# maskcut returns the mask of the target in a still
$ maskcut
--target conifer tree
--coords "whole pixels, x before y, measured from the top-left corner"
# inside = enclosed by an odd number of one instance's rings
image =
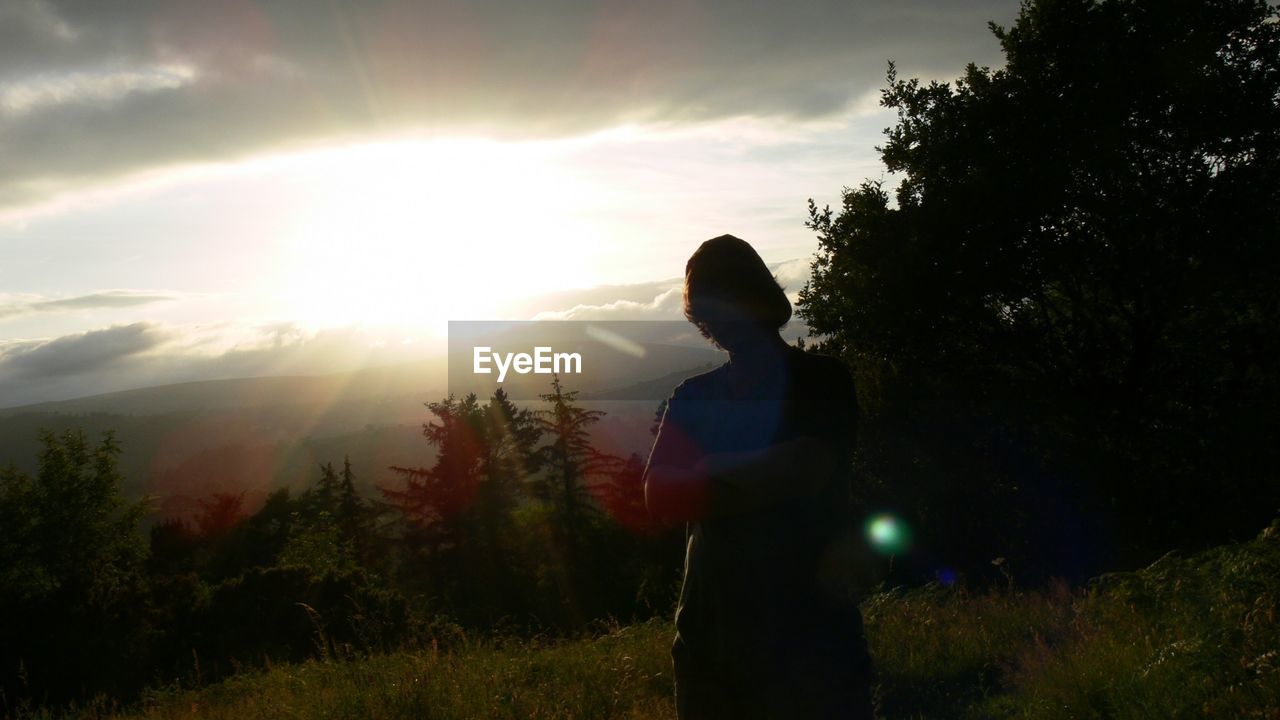
[[[424,436],[438,451],[433,467],[391,467],[404,481],[402,488],[380,488],[383,495],[398,512],[405,525],[402,545],[409,553],[410,563],[427,571],[414,571],[420,583],[425,575],[434,596],[445,598],[455,615],[486,623],[508,614],[529,595],[516,586],[519,569],[513,561],[516,554],[513,512],[523,493],[531,465],[531,454],[540,432],[529,411],[517,408],[501,389],[483,406],[474,394],[427,404],[437,421],[424,424]]]
[[[537,411],[538,424],[551,441],[537,452],[543,475],[534,485],[537,496],[551,505],[560,535],[570,550],[577,548],[582,544],[591,523],[599,517],[599,508],[591,501],[587,484],[618,464],[618,459],[598,451],[591,445],[589,429],[605,415],[604,411],[585,409],[574,404],[579,392],[565,390],[557,375],[553,375],[552,392],[539,395],[551,407]]]
[[[575,404],[578,392],[565,390],[557,375],[553,375],[552,391],[539,396],[551,406],[536,412],[538,423],[549,442],[536,451],[541,475],[532,485],[536,496],[547,505],[549,526],[547,534],[552,543],[551,552],[558,562],[553,569],[561,599],[570,614],[569,621],[576,624],[596,614],[607,582],[607,566],[613,559],[607,557],[607,543],[603,542],[603,513],[591,496],[591,489],[597,490],[622,463],[620,459],[597,450],[590,442],[590,428],[606,414],[602,411],[585,409]]]
[[[336,508],[336,517],[339,527],[347,538],[356,545],[365,531],[365,516],[366,506],[355,488],[355,475],[351,465],[349,454],[344,459],[344,464],[339,484]]]

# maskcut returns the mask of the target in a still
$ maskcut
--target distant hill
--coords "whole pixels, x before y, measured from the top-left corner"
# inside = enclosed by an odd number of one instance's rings
[[[375,494],[375,484],[396,482],[387,465],[425,466],[434,462],[434,451],[421,436],[421,426],[432,417],[424,404],[447,396],[445,360],[430,361],[316,376],[263,377],[201,381],[151,387],[17,407],[0,409],[0,466],[11,463],[24,472],[35,472],[38,431],[82,427],[93,439],[112,429],[123,448],[121,463],[129,496],[154,495],[164,515],[193,512],[197,500],[216,492],[244,492],[250,509],[275,487],[301,488],[316,480],[318,464],[351,458],[361,492]],[[647,453],[655,408],[683,378],[702,372],[721,360],[721,354],[706,348],[648,345],[643,361],[621,359],[608,372],[563,378],[568,389],[581,391],[580,398],[609,413],[595,430],[601,448],[618,454]],[[548,390],[549,376],[524,376],[508,387],[521,405],[537,407],[536,393]]]
[[[209,380],[157,386],[0,409],[0,418],[29,413],[78,414],[100,412],[127,415],[155,415],[173,412],[205,411],[272,406],[287,406],[319,408],[383,398],[424,398],[443,393],[445,385],[445,360],[413,363],[315,376],[283,376]]]

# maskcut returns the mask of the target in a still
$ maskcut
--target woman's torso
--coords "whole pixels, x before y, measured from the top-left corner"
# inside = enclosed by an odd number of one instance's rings
[[[854,402],[846,371],[835,360],[790,349],[772,377],[759,378],[746,393],[736,392],[727,366],[690,380],[683,389],[685,431],[703,454],[758,450],[806,435],[830,439],[842,456],[838,468],[815,495],[799,496],[760,509],[691,523],[687,544],[685,575],[676,619],[678,652],[697,663],[746,673],[769,673],[779,665],[810,658],[857,662],[865,656],[860,615],[842,574],[852,560],[853,523],[849,503],[848,457],[853,437],[852,421],[857,409],[844,406]]]

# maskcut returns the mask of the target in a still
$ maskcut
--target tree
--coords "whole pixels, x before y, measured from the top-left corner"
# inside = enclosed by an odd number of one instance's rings
[[[23,599],[62,597],[104,608],[116,603],[136,579],[146,553],[146,544],[137,527],[149,508],[145,501],[127,502],[122,493],[123,478],[116,464],[121,447],[109,431],[94,448],[80,430],[69,430],[59,436],[47,431],[41,432],[37,474],[34,480],[11,469],[0,478],[0,507],[4,508],[7,541],[4,568],[17,575],[6,578],[5,589]]]
[[[557,375],[553,375],[552,392],[539,395],[550,407],[537,412],[538,423],[550,442],[538,450],[539,466],[544,473],[535,483],[535,495],[552,507],[557,530],[566,547],[571,553],[582,547],[590,523],[598,519],[600,510],[591,500],[586,484],[593,479],[604,476],[619,465],[621,461],[594,448],[590,441],[589,428],[606,414],[602,411],[585,409],[574,405],[578,391],[565,391]]]
[[[530,410],[518,408],[500,387],[494,393],[485,407],[483,422],[484,452],[481,468],[485,481],[481,486],[477,505],[485,541],[496,549],[509,534],[512,511],[520,499],[526,495],[526,487],[535,470],[535,449],[543,431]]]
[[[200,510],[195,519],[195,522],[200,534],[206,538],[216,538],[224,535],[233,527],[246,517],[243,511],[244,490],[239,493],[215,492],[208,498],[197,500]]]
[[[407,550],[409,569],[437,600],[443,601],[456,616],[483,625],[523,611],[529,594],[520,590],[523,548],[517,547],[513,512],[524,495],[526,482],[531,469],[532,453],[540,432],[529,411],[517,408],[500,389],[483,406],[474,394],[427,404],[436,421],[423,424],[424,437],[438,450],[433,467],[391,467],[405,482],[401,488],[380,487],[381,492],[406,523],[401,545]]]
[[[128,502],[122,494],[123,477],[116,463],[121,448],[110,431],[93,447],[82,430],[68,430],[60,435],[41,431],[37,473],[33,479],[11,468],[0,474],[0,590],[0,662],[5,669],[0,688],[10,697],[45,693],[64,698],[85,690],[112,690],[133,679],[141,653],[146,543],[137,526],[149,508],[146,501]],[[21,665],[27,676],[20,681],[9,674]],[[114,660],[108,667],[101,662],[107,656]]]
[[[450,395],[446,400],[426,404],[438,422],[423,423],[423,435],[437,450],[436,461],[432,468],[394,466],[389,468],[404,480],[403,488],[380,487],[383,496],[395,506],[407,520],[423,533],[428,552],[435,553],[459,542],[465,537],[466,513],[473,505],[480,481],[484,418],[475,394],[469,394],[460,400]]]
[[[534,496],[545,504],[547,511],[549,550],[558,561],[546,567],[551,573],[562,603],[570,613],[569,622],[577,623],[592,615],[602,602],[611,564],[618,560],[607,556],[608,543],[602,542],[603,514],[592,498],[589,485],[605,482],[623,466],[623,460],[597,450],[591,443],[589,428],[606,413],[576,406],[577,391],[566,391],[557,376],[553,375],[551,392],[539,395],[550,406],[536,412],[538,423],[549,442],[537,450],[536,456],[540,474],[533,484]]]
[[[339,486],[338,497],[335,510],[335,515],[339,526],[348,539],[354,543],[363,535],[365,508],[364,504],[355,487],[355,475],[351,465],[349,456],[344,456],[344,464]]]
[[[340,501],[339,499],[342,492],[342,483],[332,462],[326,462],[320,466],[320,477],[315,486],[307,489],[301,499],[311,513],[316,514],[323,512],[334,513]]]
[[[279,565],[283,567],[293,566],[306,568],[318,576],[330,575],[347,575],[353,573],[357,566],[357,560],[352,542],[343,532],[341,527],[328,511],[321,511],[317,516],[310,518],[300,518],[296,512],[290,527],[289,536],[279,556]]]
[[[891,196],[880,181],[846,189],[839,212],[810,204],[810,224],[821,244],[798,308],[826,349],[853,363],[868,419],[861,462],[876,494],[910,493],[928,532],[960,539],[972,563],[1017,545],[1030,558],[1045,556],[1046,547],[1064,548],[1048,569],[1087,572],[1109,564],[1133,565],[1173,547],[1190,548],[1233,537],[1268,520],[1280,501],[1274,472],[1280,457],[1268,429],[1280,421],[1277,365],[1280,245],[1280,14],[1256,1],[1041,0],[1024,3],[1013,28],[991,27],[1007,58],[1003,69],[970,67],[952,84],[898,79],[891,64],[881,103],[899,113],[880,152],[887,169],[901,178]],[[986,508],[959,520],[953,507]]]
[[[639,534],[648,534],[657,532],[661,527],[650,518],[645,501],[643,478],[646,461],[639,455],[634,453],[610,473],[600,487],[597,497],[609,517],[628,531]]]

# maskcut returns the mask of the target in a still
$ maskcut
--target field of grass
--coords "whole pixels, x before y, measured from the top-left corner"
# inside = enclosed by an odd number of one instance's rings
[[[865,604],[868,638],[879,676],[878,702],[884,718],[1280,718],[1280,524],[1280,520],[1250,542],[1218,548],[1189,558],[1168,556],[1140,572],[1105,575],[1081,590],[1058,586],[1037,591],[1005,590],[980,594],[939,586],[875,594]],[[71,717],[143,720],[282,718],[306,719],[604,718],[672,718],[669,622],[653,622],[605,630],[592,637],[571,641],[464,639],[449,651],[427,648],[348,660],[330,658],[243,674],[205,687],[152,690],[139,706],[117,711],[104,702],[72,712]],[[23,719],[56,717],[41,711],[18,713]]]

